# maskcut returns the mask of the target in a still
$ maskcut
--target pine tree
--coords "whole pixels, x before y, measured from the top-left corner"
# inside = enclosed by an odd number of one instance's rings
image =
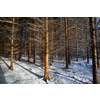
[[[68,18],[68,62],[70,65],[70,18]]]
[[[76,18],[76,48],[77,60],[75,61],[78,61],[78,38],[77,25],[77,16]]]
[[[51,30],[50,39],[51,37],[50,44],[50,61],[51,59],[53,63],[53,53],[54,55],[53,50],[54,52],[53,48],[54,50],[53,46],[54,48],[53,43],[53,32],[54,34],[53,27],[53,20],[52,22],[53,18],[52,16],[51,19]]]
[[[24,57],[26,57],[26,41],[25,44],[24,53]]]
[[[96,40],[96,44],[97,56],[97,64],[99,68],[99,49],[98,38],[98,34],[97,21],[97,17],[95,17],[95,34]]]
[[[13,46],[14,34],[14,27],[15,17],[13,17],[13,23],[12,28],[12,32],[11,45],[11,63],[10,70],[13,70]]]
[[[62,61],[62,18],[60,18],[60,57]]]
[[[3,39],[1,29],[1,24],[0,27],[0,56],[2,56],[3,52]]]
[[[67,26],[67,18],[65,16],[65,36],[66,34],[65,41],[66,43],[65,48],[66,60],[66,68],[68,69],[69,68],[68,63],[68,39]]]
[[[22,40],[23,32],[23,28],[21,28],[20,33],[20,41],[19,39],[20,46],[20,51],[18,55],[18,60],[20,61],[22,54]]]
[[[31,38],[31,32],[30,30],[29,39],[29,47],[28,58],[28,62],[31,58],[31,41],[32,43]]]
[[[34,42],[33,53],[33,59],[34,59],[33,63],[36,63],[35,52],[35,32],[34,30],[34,34],[33,32],[34,36],[33,34]]]
[[[86,35],[87,47],[87,63],[89,63],[89,41],[88,36],[89,38],[88,27],[88,18],[87,21],[87,30]]]
[[[42,39],[42,67],[46,66],[45,65],[44,60],[44,16],[43,18],[43,26]]]
[[[6,57],[9,58],[9,49],[10,41],[8,37],[6,39],[7,47],[6,45],[7,48],[6,53]],[[9,31],[7,31],[8,33],[9,35]]]
[[[90,31],[91,35],[92,49],[92,60],[93,74],[93,84],[99,84],[98,75],[98,69],[97,62],[97,58],[96,45],[96,41],[94,28],[93,17],[91,17],[89,18],[90,24]]]
[[[45,72],[43,80],[45,80],[46,82],[47,79],[50,80],[49,75],[49,74],[48,68],[49,70],[48,66],[49,68],[48,64],[49,60],[48,62],[48,48],[49,50],[48,45],[49,39],[48,35],[49,37],[48,28],[48,17],[46,17],[46,27],[45,40]]]

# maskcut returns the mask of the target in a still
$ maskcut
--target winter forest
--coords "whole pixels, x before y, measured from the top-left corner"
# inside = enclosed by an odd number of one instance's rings
[[[0,17],[0,84],[99,84],[100,82],[100,18],[98,17]]]

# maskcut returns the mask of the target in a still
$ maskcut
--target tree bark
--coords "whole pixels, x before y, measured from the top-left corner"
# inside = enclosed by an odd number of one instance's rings
[[[78,38],[77,27],[77,17],[76,19],[76,51],[77,57],[76,61],[78,61]]]
[[[7,39],[7,53],[6,57],[9,58],[9,42],[10,42],[8,37]],[[9,30],[8,33],[9,35]]]
[[[0,56],[2,56],[3,52],[3,36],[1,31],[2,31],[0,26]]]
[[[68,69],[69,68],[68,63],[68,40],[67,27],[67,18],[65,16],[65,39],[66,45],[65,43],[65,48],[66,60],[66,68]]]
[[[31,32],[30,30],[29,41],[29,49],[28,58],[28,62],[31,58]]]
[[[46,17],[46,27],[45,40],[45,72],[43,80],[45,80],[46,82],[47,79],[50,80],[49,75],[48,66],[49,68],[48,63],[48,48],[49,50],[48,45],[49,41],[48,37],[49,39],[48,26],[48,17]]]
[[[96,46],[95,33],[94,28],[93,17],[91,17],[89,18],[90,22],[90,31],[91,35],[92,49],[92,60],[93,74],[93,84],[99,84],[98,75],[98,70],[97,61],[97,57]]]
[[[21,28],[20,35],[20,51],[18,55],[18,60],[20,61],[22,54],[22,38],[23,32],[23,28]]]
[[[99,48],[98,39],[98,35],[97,22],[97,17],[95,17],[95,34],[96,40],[96,44],[97,56],[97,64],[99,68]]]
[[[51,27],[52,31],[51,32],[51,52],[52,52],[50,56],[52,57],[50,57],[52,60],[53,63],[53,21],[51,24],[52,29]],[[53,18],[50,19],[53,20]]]
[[[1,46],[2,48],[1,39],[1,26],[0,29],[0,57],[2,52],[1,49],[2,51]]]
[[[11,45],[11,63],[10,70],[13,70],[13,45],[14,33],[14,23],[13,23],[12,28],[12,32]],[[13,22],[16,22],[15,21],[15,17],[13,17]]]
[[[60,48],[61,50],[59,52],[61,60],[62,60],[62,18],[60,18]]]
[[[87,63],[89,63],[89,41],[88,36],[89,38],[88,34],[88,30],[86,35],[87,47]],[[87,21],[87,31],[88,29],[88,19]]]
[[[42,67],[46,66],[45,65],[44,60],[44,16],[43,18],[43,28],[42,39],[43,43],[42,44]]]
[[[35,30],[34,32],[34,42],[33,53],[34,60],[33,63],[36,63],[35,54]]]
[[[68,29],[69,27],[68,34],[68,62],[70,65],[70,20],[69,22],[70,18],[68,21]]]
[[[24,57],[26,57],[26,41],[25,43],[25,47],[24,51],[25,49],[24,53]]]

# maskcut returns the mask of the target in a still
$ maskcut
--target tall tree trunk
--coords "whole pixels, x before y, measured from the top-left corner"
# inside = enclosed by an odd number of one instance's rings
[[[78,61],[78,39],[77,26],[77,16],[76,18],[76,51],[77,57],[76,61]]]
[[[68,34],[68,62],[70,65],[70,20],[69,22],[70,18],[68,21],[68,29],[69,27]]]
[[[7,39],[7,53],[6,57],[9,58],[9,42],[10,42],[8,37]],[[9,35],[9,30],[8,33]]]
[[[26,43],[25,41],[25,46],[24,53],[24,57],[26,57]]]
[[[83,60],[85,60],[84,53],[83,54]]]
[[[97,21],[97,17],[95,17],[95,34],[96,40],[96,44],[97,56],[97,64],[99,68],[99,49],[98,38],[98,34]]]
[[[51,35],[51,39],[52,51],[52,55],[51,58],[53,63],[53,53],[54,55],[53,50],[53,29],[51,34],[52,36]]]
[[[53,32],[54,34],[53,29],[53,21],[51,24],[52,29],[51,27],[51,52],[50,57],[53,63]],[[53,17],[51,17],[51,20],[53,20]]]
[[[60,18],[60,50],[61,48],[60,53],[60,57],[62,61],[62,18]]]
[[[43,43],[42,44],[42,67],[46,66],[45,65],[44,60],[44,16],[43,18],[43,28],[42,39]]]
[[[45,72],[43,80],[45,80],[46,82],[47,79],[50,80],[49,75],[49,74],[48,68],[49,70],[48,66],[49,68],[48,63],[48,48],[49,50],[48,45],[49,41],[48,37],[49,39],[48,26],[48,17],[46,17],[46,28],[45,41]]]
[[[40,39],[41,37],[41,33],[39,33],[39,55],[40,59],[42,59],[41,56],[42,56],[41,53],[41,43]]]
[[[1,40],[1,26],[0,28],[0,57],[1,55],[2,50],[1,52],[2,49],[1,48],[2,47]]]
[[[0,29],[0,56],[2,56],[3,52],[3,36],[1,30],[1,26]]]
[[[29,49],[28,58],[28,62],[31,58],[31,32],[30,30],[29,41]]]
[[[61,38],[62,32],[60,35],[60,50],[61,48],[59,55],[60,53],[60,57],[62,61],[62,36]]]
[[[69,68],[68,63],[68,40],[67,27],[67,18],[65,16],[65,36],[66,34],[65,38],[66,44],[65,43],[65,48],[66,60],[66,68],[68,69]]]
[[[10,70],[13,70],[13,45],[14,33],[14,23],[13,23],[12,28],[12,32],[11,45],[11,63]],[[13,17],[13,22],[16,22],[15,21],[15,17]]]
[[[87,47],[87,63],[89,63],[89,41],[88,36],[89,38],[88,34],[88,30],[86,34]],[[87,21],[87,31],[88,29],[88,19]]]
[[[16,53],[15,55],[15,59],[16,61],[18,56],[19,58],[19,53]],[[18,30],[16,34],[16,38],[18,38],[19,31],[19,27],[18,26]],[[20,43],[18,41],[18,39],[15,40],[16,44]]]
[[[34,42],[33,53],[34,60],[33,63],[36,63],[35,54],[35,30],[34,32]]]
[[[22,54],[22,33],[23,35],[22,31],[23,33],[23,28],[21,28],[20,35],[20,51],[18,55],[18,60],[20,61]]]
[[[38,41],[39,45],[39,56],[41,59],[40,50],[40,33],[38,34],[39,38],[39,43]]]
[[[91,17],[89,18],[90,22],[90,31],[91,35],[92,49],[92,60],[93,74],[93,84],[99,84],[98,75],[98,70],[97,61],[97,57],[96,46],[95,33],[94,28],[93,17]]]
[[[6,57],[9,58],[9,39],[7,37],[7,53]]]

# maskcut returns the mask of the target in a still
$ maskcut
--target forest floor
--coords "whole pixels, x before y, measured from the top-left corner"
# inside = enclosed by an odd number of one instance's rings
[[[14,70],[9,70],[10,62],[10,58],[1,57],[0,60],[0,84],[90,84],[94,83],[91,81],[93,80],[92,75],[92,59],[90,59],[90,63],[88,64],[86,63],[87,61],[80,58],[78,62],[74,59],[72,59],[70,64],[69,65],[69,69],[67,69],[65,68],[66,64],[64,60],[56,59],[52,62],[49,61],[49,76],[51,80],[46,82],[42,80],[44,75],[44,68],[41,68],[41,61],[37,56],[36,63],[37,64],[33,64],[33,59],[30,59],[30,62],[26,61],[29,59],[27,57],[23,57],[22,56],[21,61],[18,61],[14,60],[13,67]],[[98,68],[98,73],[99,81],[100,83],[100,68]]]

